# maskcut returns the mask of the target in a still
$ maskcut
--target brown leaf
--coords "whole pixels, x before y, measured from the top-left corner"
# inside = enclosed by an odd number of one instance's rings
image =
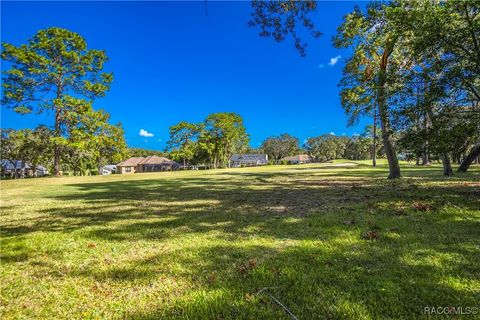
[[[378,239],[378,232],[376,231],[367,231],[362,233],[361,238],[365,240],[374,240]]]
[[[412,204],[412,208],[417,211],[426,212],[430,211],[434,209],[433,206],[428,203],[420,201],[416,201]]]

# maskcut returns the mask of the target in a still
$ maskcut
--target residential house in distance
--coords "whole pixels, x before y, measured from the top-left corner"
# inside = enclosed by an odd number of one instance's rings
[[[312,161],[311,157],[307,154],[298,154],[300,155],[296,155],[282,158],[282,161],[285,161],[289,163],[290,164],[298,164],[311,163]]]
[[[122,174],[126,174],[135,173],[137,172],[137,168],[139,164],[144,158],[145,157],[133,157],[119,163],[116,165],[117,169],[117,173]]]
[[[146,157],[133,157],[121,162],[116,165],[117,173],[122,174],[138,173],[149,172],[156,172],[177,170],[181,167],[179,164],[167,158],[158,156],[150,156]]]
[[[177,170],[181,167],[179,164],[167,158],[158,156],[149,156],[144,158],[139,164],[139,172],[153,172],[170,171]]]
[[[10,177],[11,178],[18,177],[22,177],[22,172],[24,177],[40,177],[48,175],[48,171],[46,167],[39,165],[36,166],[34,170],[30,163],[24,162],[20,160],[13,160],[1,159],[0,164],[1,174],[2,178]]]
[[[264,154],[233,154],[230,159],[230,167],[235,168],[249,166],[257,166],[264,165],[268,164],[268,155]]]

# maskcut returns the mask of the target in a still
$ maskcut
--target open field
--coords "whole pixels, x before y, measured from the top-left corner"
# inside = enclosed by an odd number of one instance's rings
[[[386,181],[387,168],[384,162],[375,170],[362,161],[336,167],[336,163],[273,167],[86,177],[44,178],[1,182],[1,301],[0,318],[5,319],[29,318],[148,319],[171,318],[201,319],[289,319],[288,315],[271,297],[278,299],[300,319],[354,319],[421,318],[425,306],[450,306],[479,307],[480,295],[480,166],[472,167],[471,173],[444,179],[438,165],[426,168],[402,164],[404,179],[400,181]]]

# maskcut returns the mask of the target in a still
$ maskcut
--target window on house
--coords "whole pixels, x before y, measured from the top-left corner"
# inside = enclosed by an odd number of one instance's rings
[[[126,173],[130,173],[131,171],[131,167],[126,167],[125,170]]]

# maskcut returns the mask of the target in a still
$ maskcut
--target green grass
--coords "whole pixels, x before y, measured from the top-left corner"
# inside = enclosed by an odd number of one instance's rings
[[[451,306],[478,307],[480,298],[480,169],[477,165],[467,174],[444,178],[438,165],[426,168],[402,164],[404,178],[399,181],[387,181],[385,161],[373,170],[366,161],[354,166],[336,167],[337,163],[290,166],[273,166],[253,168],[88,177],[44,178],[1,182],[1,319],[31,318],[144,319],[174,318],[191,319],[288,319],[288,315],[270,296],[277,298],[300,319],[422,319],[425,306]],[[362,233],[376,231],[377,239],[362,239]]]

